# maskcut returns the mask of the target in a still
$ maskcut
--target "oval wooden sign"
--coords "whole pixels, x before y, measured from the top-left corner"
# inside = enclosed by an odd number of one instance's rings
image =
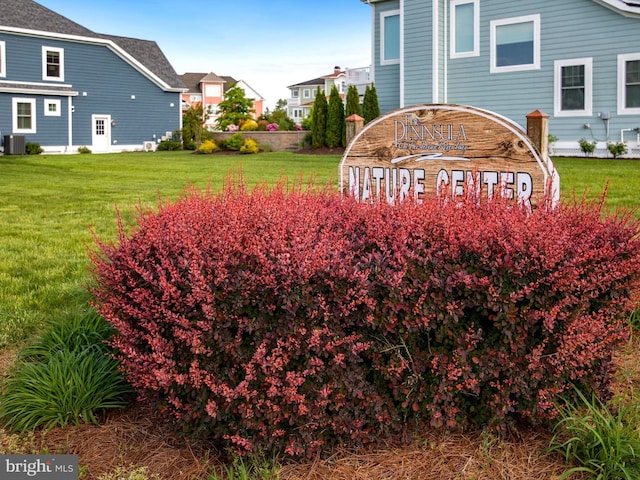
[[[419,200],[426,195],[434,193],[460,197],[471,191],[480,195],[491,198],[496,195],[513,199],[530,208],[548,198],[557,203],[559,196],[559,178],[548,155],[541,155],[519,125],[495,113],[473,107],[447,104],[426,104],[395,110],[372,121],[354,138],[347,148],[340,164],[340,191],[354,196],[361,201],[384,199],[392,203],[412,195]]]

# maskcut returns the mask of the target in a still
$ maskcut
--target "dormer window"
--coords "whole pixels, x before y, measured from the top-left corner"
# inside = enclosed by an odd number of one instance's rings
[[[64,81],[64,50],[60,48],[48,47],[42,47],[43,78],[45,80]]]

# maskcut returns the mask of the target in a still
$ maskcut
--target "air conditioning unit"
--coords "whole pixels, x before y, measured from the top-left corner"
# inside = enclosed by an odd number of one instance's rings
[[[26,146],[25,137],[20,135],[4,135],[4,155],[26,155]]]
[[[151,152],[156,151],[156,147],[157,147],[156,143],[153,141],[145,141],[143,145],[143,148],[145,152]]]

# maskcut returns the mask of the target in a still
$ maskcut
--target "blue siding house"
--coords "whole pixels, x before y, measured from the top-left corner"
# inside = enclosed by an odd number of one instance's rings
[[[10,153],[15,138],[40,144],[47,153],[75,153],[80,146],[86,146],[96,153],[151,149],[162,139],[181,127],[181,92],[187,89],[155,42],[95,33],[30,0],[2,0],[2,12],[0,16],[0,137],[5,152]]]
[[[578,142],[582,139],[597,143],[596,156],[610,156],[606,144],[625,141],[629,157],[640,157],[640,0],[542,0],[533,2],[496,0],[360,0],[372,7],[373,45],[373,75],[382,112],[423,103],[450,103],[470,105],[493,111],[523,125],[527,113],[539,109],[550,115],[550,134],[559,139],[550,146],[554,155],[583,155]]]

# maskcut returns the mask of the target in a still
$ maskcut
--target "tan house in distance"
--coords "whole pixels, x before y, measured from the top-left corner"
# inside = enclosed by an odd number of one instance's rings
[[[182,108],[184,112],[192,106],[202,104],[204,108],[210,112],[210,116],[204,124],[207,129],[212,130],[216,129],[216,124],[219,113],[218,105],[222,102],[225,92],[234,85],[238,86],[244,91],[247,98],[252,99],[254,103],[253,107],[255,112],[252,117],[257,118],[264,113],[264,98],[242,80],[236,80],[232,77],[226,76],[219,76],[212,72],[210,73],[187,73],[178,76],[189,90],[182,94]]]

